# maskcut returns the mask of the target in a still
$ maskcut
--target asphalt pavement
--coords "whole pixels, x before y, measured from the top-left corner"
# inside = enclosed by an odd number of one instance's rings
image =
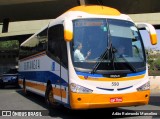
[[[148,105],[140,106],[114,108],[104,109],[81,110],[71,110],[66,108],[62,106],[59,106],[55,108],[48,108],[45,103],[44,98],[38,95],[32,94],[34,93],[29,93],[29,95],[25,95],[22,91],[22,89],[17,89],[13,87],[6,87],[6,89],[0,89],[0,112],[1,114],[0,119],[51,119],[109,119],[107,118],[115,119],[119,119],[123,118],[128,119],[160,119],[160,116],[156,116],[156,114],[160,114],[160,93],[159,91],[155,91],[151,92],[151,94],[150,101]],[[12,116],[7,116],[10,112]],[[3,112],[3,117],[2,114],[2,110]],[[5,111],[10,111],[8,112]]]

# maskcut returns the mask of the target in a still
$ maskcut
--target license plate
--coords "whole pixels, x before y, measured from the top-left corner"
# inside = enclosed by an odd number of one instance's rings
[[[112,103],[119,102],[123,102],[123,101],[122,97],[118,97],[114,98],[110,98],[110,102]]]

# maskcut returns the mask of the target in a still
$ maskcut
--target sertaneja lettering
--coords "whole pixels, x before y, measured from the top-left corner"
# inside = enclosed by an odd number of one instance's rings
[[[24,70],[29,70],[40,69],[40,60],[31,60],[33,61],[24,62]]]

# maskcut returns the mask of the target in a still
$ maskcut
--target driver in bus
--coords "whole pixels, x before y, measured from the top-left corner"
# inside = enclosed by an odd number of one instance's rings
[[[91,55],[91,51],[88,51],[86,57],[84,57],[84,56],[81,52],[82,46],[83,48],[82,43],[78,42],[77,41],[76,49],[74,53],[74,57],[75,61],[82,61],[87,60],[90,55]]]
[[[128,56],[126,55],[125,54],[125,47],[123,46],[119,46],[118,49],[117,53],[117,57],[122,58]]]

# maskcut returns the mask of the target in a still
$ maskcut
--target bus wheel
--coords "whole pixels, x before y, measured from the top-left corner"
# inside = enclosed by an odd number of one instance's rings
[[[55,107],[56,103],[55,105],[55,101],[53,97],[53,93],[52,86],[50,85],[48,85],[46,90],[45,97],[45,101],[49,107]]]

